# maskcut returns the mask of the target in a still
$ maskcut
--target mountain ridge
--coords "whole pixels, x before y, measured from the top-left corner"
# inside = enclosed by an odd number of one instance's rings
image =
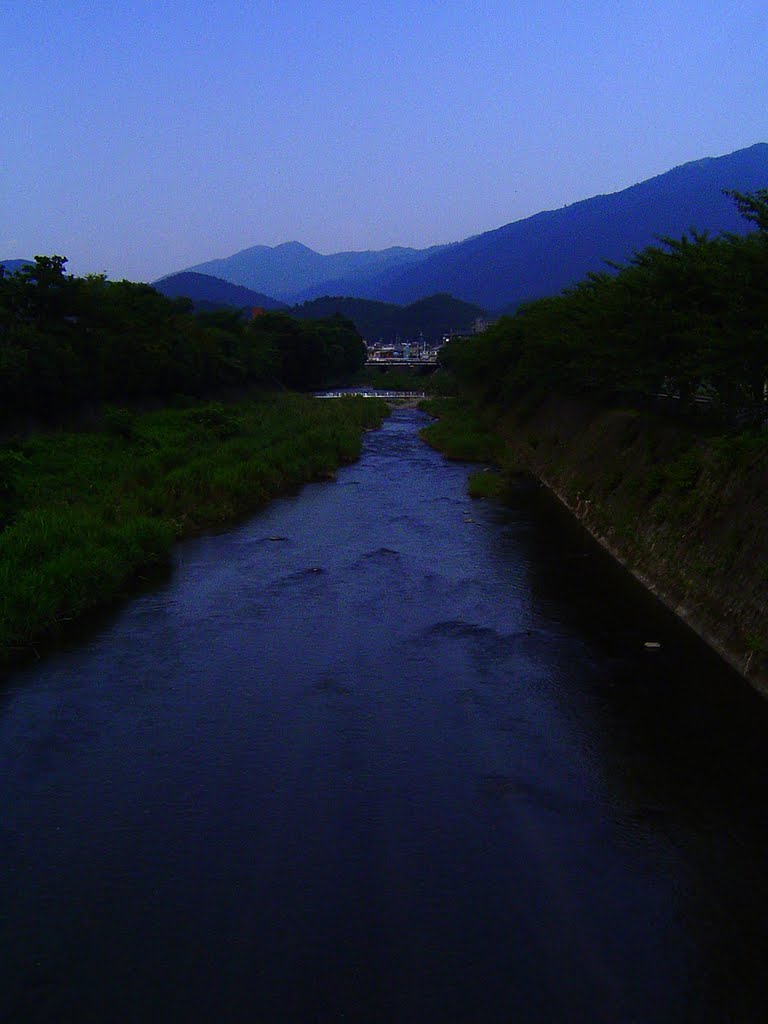
[[[272,295],[278,300],[292,303],[307,297],[306,293],[311,292],[311,298],[329,293],[326,283],[338,278],[374,276],[397,266],[418,262],[446,247],[434,246],[421,250],[400,246],[392,246],[382,250],[345,251],[323,255],[295,240],[274,246],[257,245],[238,251],[230,256],[194,265],[186,270],[223,278],[236,284]]]
[[[620,263],[664,236],[679,237],[693,228],[711,233],[746,233],[750,228],[723,190],[751,191],[768,186],[768,143],[760,142],[727,155],[693,160],[615,192],[599,194],[556,209],[546,210],[450,244],[420,249],[401,247],[322,255],[295,241],[274,247],[254,246],[221,260],[195,265],[191,270],[211,274],[269,294],[291,305],[326,295],[341,295],[407,305],[426,296],[444,292],[488,310],[510,309],[525,301],[556,293],[582,279],[587,273],[605,270],[610,262]],[[250,257],[263,257],[261,266]]]
[[[166,276],[154,282],[152,286],[167,297],[172,298],[182,297],[191,299],[195,305],[224,305],[237,308],[258,307],[269,310],[283,310],[287,308],[285,304],[266,294],[254,291],[221,278],[192,271],[184,271]]]
[[[421,335],[426,342],[435,343],[447,332],[469,330],[475,318],[484,316],[484,310],[472,304],[464,303],[448,295],[434,295],[405,306],[380,301],[338,296],[322,296],[290,307],[267,296],[212,276],[193,272],[181,272],[161,279],[153,284],[154,288],[170,298],[184,297],[192,301],[197,312],[226,308],[242,309],[253,306],[284,312],[297,319],[320,319],[339,315],[353,322],[362,336],[370,341],[382,340],[390,344],[400,337],[415,340]]]
[[[26,266],[30,266],[34,265],[34,261],[21,258],[9,259],[6,260],[0,259],[0,267],[4,268],[5,272],[9,274],[14,273],[22,269]]]
[[[624,262],[635,252],[667,236],[678,237],[694,228],[701,231],[745,233],[749,228],[723,190],[751,191],[768,185],[768,144],[762,143],[723,157],[709,157],[687,163],[614,193],[591,197],[555,210],[547,210],[455,244],[449,251],[427,259],[410,274],[387,275],[365,286],[388,301],[408,302],[420,295],[442,290],[490,309],[501,310],[534,298],[554,294],[583,278],[588,272],[606,270],[608,261]]]

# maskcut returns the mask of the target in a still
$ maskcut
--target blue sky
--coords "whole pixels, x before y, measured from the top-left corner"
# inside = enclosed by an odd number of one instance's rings
[[[205,3],[125,0],[0,0],[2,127],[0,134],[0,259],[54,252],[70,257],[70,271],[146,280],[252,245],[298,240],[322,252],[452,241],[600,193],[615,191],[689,160],[719,155],[768,139],[768,3],[675,0],[451,2],[377,2],[370,10],[358,2],[209,0]]]

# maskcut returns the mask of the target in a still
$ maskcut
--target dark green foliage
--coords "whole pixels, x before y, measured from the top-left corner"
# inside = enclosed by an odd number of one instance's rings
[[[762,231],[768,231],[768,189],[757,189],[754,193],[744,194],[734,190],[726,190],[725,194],[731,197],[735,202],[740,213],[749,221],[753,223]]]
[[[218,525],[250,511],[268,499],[307,480],[331,475],[338,465],[359,455],[361,430],[378,425],[387,411],[385,403],[359,398],[322,402],[295,395],[270,396],[238,405],[210,404],[133,416],[128,436],[123,429],[122,410],[115,410],[106,420],[119,428],[100,432],[56,433],[30,436],[20,448],[0,451],[0,511],[12,501],[13,514],[0,532],[0,662],[15,647],[23,647],[53,632],[88,609],[111,599],[143,568],[165,560],[172,541],[199,528]]]
[[[351,383],[356,386],[368,386],[374,388],[387,390],[404,391],[426,390],[425,386],[430,377],[418,375],[413,369],[405,367],[381,367],[369,364],[356,374]]]
[[[269,312],[258,317],[249,324],[249,335],[257,345],[274,354],[277,372],[283,384],[287,387],[299,390],[319,389],[332,382],[343,380],[356,372],[364,365],[366,357],[365,346],[354,325],[342,316],[334,315],[317,321],[299,321],[283,313]]]
[[[86,404],[117,403],[153,397],[166,400],[178,394],[202,397],[224,388],[276,384],[290,387],[315,388],[344,379],[362,365],[366,356],[362,340],[349,322],[337,317],[302,323],[281,314],[267,314],[246,322],[238,311],[226,309],[195,315],[188,299],[168,299],[148,285],[108,281],[97,274],[82,278],[66,275],[64,257],[36,257],[34,264],[10,275],[0,273],[0,423],[31,415],[55,418]]]
[[[416,340],[421,335],[427,343],[437,342],[450,330],[467,330],[475,319],[486,315],[480,307],[457,299],[448,294],[437,294],[405,306],[358,298],[325,296],[293,307],[291,314],[299,319],[325,317],[338,314],[350,319],[364,338],[370,342],[383,341],[392,343],[398,338]]]
[[[449,459],[472,462],[497,462],[501,456],[502,445],[493,413],[473,403],[462,402],[453,398],[438,398],[422,401],[419,407],[437,419],[421,431],[421,436],[428,444],[441,452]]]
[[[211,403],[199,408],[194,408],[185,414],[184,419],[200,425],[213,436],[220,438],[228,438],[238,436],[241,432],[241,421],[235,410],[220,403]]]
[[[503,497],[506,491],[506,483],[500,474],[489,471],[482,471],[470,474],[467,484],[467,494],[474,499],[499,499]]]
[[[768,432],[764,430],[750,430],[718,438],[715,445],[715,450],[719,458],[725,462],[736,467],[750,464],[754,459],[768,450]]]
[[[698,451],[691,449],[680,455],[676,460],[665,467],[666,477],[672,489],[679,494],[686,494],[693,491],[698,481],[702,471],[701,459]]]
[[[129,410],[112,406],[108,406],[103,409],[102,414],[102,419],[106,432],[122,438],[129,439],[134,436],[135,418],[135,414]]]
[[[12,520],[16,507],[17,488],[16,483],[17,475],[22,467],[24,457],[19,451],[12,448],[0,449],[0,531]]]
[[[768,190],[749,195],[733,194],[739,209],[760,229],[744,235],[724,235],[713,239],[695,232],[678,240],[668,239],[639,253],[614,274],[591,274],[575,288],[521,307],[515,316],[503,318],[477,340],[451,342],[443,351],[442,362],[467,387],[489,400],[505,404],[533,386],[622,397],[622,402],[667,400],[679,412],[696,408],[715,416],[765,418],[765,385],[768,378]]]

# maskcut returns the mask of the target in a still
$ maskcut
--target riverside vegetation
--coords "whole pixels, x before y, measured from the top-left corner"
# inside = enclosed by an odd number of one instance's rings
[[[236,310],[194,315],[188,302],[168,299],[147,286],[65,275],[63,257],[41,257],[15,275],[0,274],[0,613],[0,661],[56,633],[63,624],[110,600],[147,567],[165,560],[175,539],[231,520],[304,481],[332,475],[337,466],[358,456],[362,431],[378,425],[388,409],[383,402],[359,399],[320,403],[284,389],[309,389],[341,381],[363,365],[366,350],[353,325],[339,317],[302,323],[276,312],[246,322]],[[236,402],[209,399],[235,393],[244,400]]]
[[[62,624],[111,599],[145,568],[165,560],[174,541],[204,527],[214,527],[244,515],[272,497],[311,479],[331,477],[336,467],[359,456],[362,430],[378,426],[388,410],[384,402],[351,397],[338,402],[319,402],[296,394],[267,395],[237,404],[206,403],[139,414],[115,408],[104,411],[105,430],[36,434],[0,449],[0,469],[3,473],[2,507],[6,527],[0,533],[0,660],[58,631]]]
[[[768,442],[766,396],[768,358],[768,189],[749,195],[733,195],[738,207],[757,229],[745,236],[694,236],[642,251],[615,274],[599,274],[558,296],[522,306],[515,316],[503,318],[476,340],[452,343],[444,350],[443,365],[452,374],[459,397],[426,403],[425,409],[441,418],[424,432],[425,439],[454,458],[492,462],[501,468],[501,481],[487,484],[471,477],[470,492],[503,491],[504,481],[517,472],[530,472],[543,481],[604,545],[759,688],[768,688]]]
[[[313,390],[344,381],[365,364],[365,344],[352,323],[339,315],[313,321],[299,321],[281,312],[268,312],[246,321],[239,310],[224,309],[195,314],[190,300],[167,298],[148,285],[124,281],[112,282],[97,274],[81,278],[65,274],[65,257],[36,257],[35,263],[10,276],[0,271],[0,429],[28,417],[56,421],[90,404],[145,401],[168,402],[178,394],[203,398],[228,390],[258,386]]]

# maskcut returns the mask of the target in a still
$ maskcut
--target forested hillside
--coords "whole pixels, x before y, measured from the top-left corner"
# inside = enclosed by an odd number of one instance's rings
[[[730,234],[713,238],[695,233],[642,250],[614,273],[590,274],[583,282],[561,294],[524,305],[514,316],[502,318],[477,340],[452,342],[443,352],[443,362],[467,385],[502,404],[519,390],[533,386],[592,392],[621,392],[628,398],[667,396],[683,409],[695,402],[727,415],[764,419],[768,373],[768,189],[749,194],[731,194],[739,211],[757,229],[745,235]]]
[[[457,457],[490,459],[505,468],[497,484],[524,470],[548,486],[595,537],[748,678],[768,694],[768,404],[768,189],[750,195],[732,194],[737,207],[757,230],[747,235],[711,239],[696,234],[641,251],[613,276],[595,275],[561,295],[531,303],[478,338],[450,343],[442,353],[464,402],[453,400],[434,410],[444,419],[429,431],[428,440]],[[485,493],[493,475],[479,474]]]
[[[427,343],[439,342],[446,333],[468,331],[475,319],[485,316],[485,311],[478,306],[459,300],[448,294],[433,295],[404,307],[395,304],[335,295],[327,295],[289,307],[268,296],[211,276],[194,272],[183,272],[154,282],[153,288],[171,298],[185,297],[191,300],[196,311],[211,311],[225,306],[245,311],[247,316],[251,307],[260,307],[267,310],[282,310],[301,320],[316,320],[340,315],[354,323],[359,333],[369,342],[380,341],[392,344],[397,338],[414,340],[422,336]]]
[[[0,260],[0,267],[8,274],[16,272],[24,267],[32,264],[32,261],[24,259],[10,259],[8,260]]]
[[[193,272],[181,272],[163,278],[153,283],[153,287],[162,294],[170,298],[186,297],[192,300],[196,309],[208,309],[218,306],[225,305],[236,308],[259,307],[268,310],[287,309],[286,305],[265,294],[257,292],[210,275]]]
[[[319,321],[298,321],[280,312],[269,312],[246,322],[237,311],[227,309],[194,315],[189,299],[169,299],[148,285],[124,281],[111,282],[102,276],[75,277],[65,274],[66,258],[46,255],[13,274],[0,273],[0,422],[11,422],[20,415],[55,416],[88,403],[115,402],[152,397],[166,399],[178,395],[207,396],[222,388],[258,384],[310,390],[343,379],[364,365],[365,347],[353,324],[338,316]]]
[[[438,342],[447,332],[468,330],[475,319],[485,315],[484,311],[478,306],[455,299],[452,295],[442,294],[428,297],[403,307],[394,304],[356,298],[327,296],[309,301],[291,308],[291,314],[300,319],[341,315],[352,321],[365,339],[370,342],[381,340],[388,343],[394,342],[396,338],[416,340],[421,334],[427,343]]]
[[[753,193],[768,181],[768,144],[761,143],[728,155],[690,162],[616,193],[589,198],[557,210],[545,211],[453,245],[410,268],[393,271],[377,280],[375,288],[353,293],[394,302],[407,302],[435,292],[447,292],[496,312],[510,311],[522,302],[550,295],[581,280],[587,273],[603,271],[607,261],[624,262],[636,251],[654,243],[660,236],[678,237],[693,226],[712,233],[745,231],[748,227],[723,193],[724,188]]]
[[[746,194],[762,187],[768,179],[768,144],[762,142],[723,156],[691,161],[614,193],[593,196],[557,209],[546,210],[447,245],[420,250],[395,248],[374,252],[321,255],[294,241],[276,247],[256,246],[225,258],[191,267],[293,303],[325,296],[346,296],[406,305],[427,296],[447,293],[496,313],[513,311],[522,302],[553,294],[606,267],[606,261],[622,262],[663,236],[678,237],[693,226],[714,234],[749,230],[722,191],[734,188]]]

